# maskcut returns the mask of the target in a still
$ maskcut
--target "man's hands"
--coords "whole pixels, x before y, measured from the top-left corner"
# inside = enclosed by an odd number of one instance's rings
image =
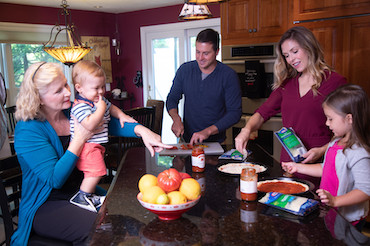
[[[204,140],[208,139],[209,136],[207,128],[201,131],[197,132],[196,132],[193,134],[191,139],[190,142],[191,145],[196,144],[202,143]]]
[[[217,127],[214,125],[213,125],[206,128],[201,131],[193,133],[192,137],[190,141],[190,145],[202,143],[203,141],[207,139],[212,135],[216,134],[219,132]]]
[[[177,118],[179,119],[174,120],[171,128],[172,132],[174,133],[176,137],[179,137],[183,135],[184,133],[184,127],[183,122],[182,122],[180,117]]]

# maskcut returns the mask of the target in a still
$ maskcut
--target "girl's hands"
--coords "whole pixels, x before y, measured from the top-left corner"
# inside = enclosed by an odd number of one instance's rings
[[[281,165],[283,170],[291,174],[296,173],[297,171],[297,166],[295,162],[282,162]]]
[[[332,207],[336,207],[335,205],[336,197],[332,196],[331,193],[326,190],[322,189],[318,189],[316,192],[318,195],[322,203],[326,204],[327,205]]]

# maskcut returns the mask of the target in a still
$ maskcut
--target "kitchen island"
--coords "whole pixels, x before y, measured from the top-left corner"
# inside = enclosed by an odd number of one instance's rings
[[[322,205],[314,212],[306,217],[295,216],[256,202],[244,202],[239,199],[239,176],[221,173],[217,168],[220,164],[217,156],[207,156],[205,173],[193,174],[191,170],[191,158],[187,156],[172,157],[155,155],[153,158],[145,148],[133,148],[126,151],[110,187],[105,201],[99,212],[95,225],[90,234],[90,245],[253,245],[370,245],[370,239],[359,232],[342,218],[335,210]],[[137,185],[140,177],[146,173],[156,175],[171,166],[179,171],[187,172],[203,184],[202,196],[198,204],[187,212],[179,219],[171,221],[160,221],[158,217],[141,206],[136,197],[139,192]],[[274,177],[282,177],[281,165],[255,145],[249,147],[252,152],[247,161],[261,164],[267,167],[267,171],[259,174],[259,178]],[[311,193],[307,193],[306,196],[313,198]]]

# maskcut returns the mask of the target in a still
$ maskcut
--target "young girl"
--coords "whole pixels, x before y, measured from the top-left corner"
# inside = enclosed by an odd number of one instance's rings
[[[356,85],[346,85],[341,87],[329,94],[323,103],[323,109],[327,119],[326,124],[334,134],[333,140],[330,142],[325,154],[324,164],[300,164],[292,162],[283,162],[282,167],[286,172],[293,173],[297,172],[321,178],[320,188],[316,191],[322,202],[332,207],[336,207],[343,216],[354,225],[358,224],[362,220],[367,216],[369,208],[370,186],[370,118],[370,111],[369,98],[362,88]]]

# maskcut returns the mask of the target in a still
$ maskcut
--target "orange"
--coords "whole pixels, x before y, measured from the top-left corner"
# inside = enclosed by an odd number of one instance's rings
[[[141,193],[144,193],[144,190],[153,186],[156,186],[157,184],[157,177],[151,174],[144,174],[140,179],[138,183],[138,187]]]
[[[169,204],[170,201],[168,195],[166,194],[162,194],[158,196],[156,202],[158,204],[163,204],[161,205],[168,204]]]
[[[186,196],[179,191],[172,191],[167,194],[169,198],[170,202],[170,204],[174,205],[175,204],[179,204],[186,203],[187,201],[187,200]]]
[[[153,186],[144,190],[144,192],[142,198],[143,201],[149,203],[156,204],[157,198],[161,195],[166,193],[158,186]]]
[[[185,195],[188,200],[194,200],[200,195],[201,191],[201,187],[199,183],[193,178],[188,178],[183,180],[180,186],[179,191]]]

